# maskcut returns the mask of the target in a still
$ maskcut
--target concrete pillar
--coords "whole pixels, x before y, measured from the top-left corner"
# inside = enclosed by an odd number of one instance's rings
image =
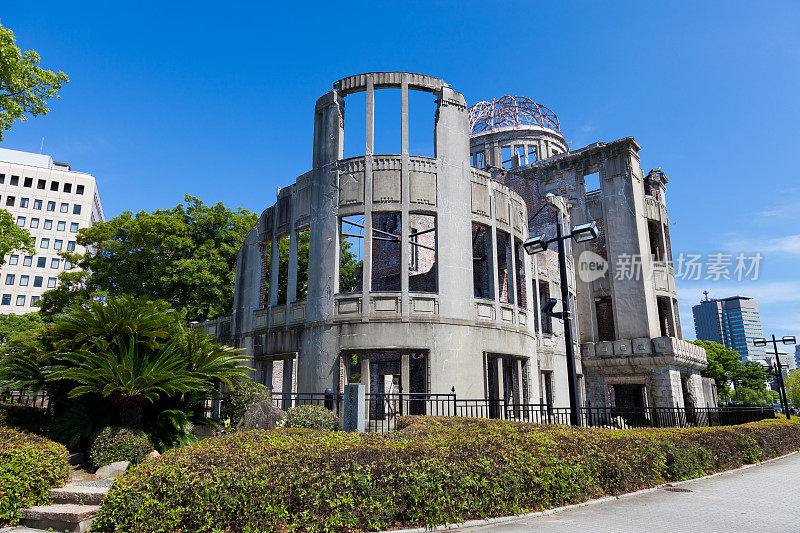
[[[498,411],[500,415],[500,418],[505,418],[506,414],[502,404],[505,399],[504,375],[503,374],[503,357],[497,357],[494,363],[496,366],[497,379],[498,391],[498,399],[500,402],[500,406],[498,406]]]
[[[401,85],[401,217],[400,250],[401,309],[403,317],[408,317],[410,312],[409,305],[409,264],[410,218],[409,213],[410,205],[409,194],[410,196],[409,173],[410,160],[409,151],[409,119],[408,84],[409,74],[403,74]]]
[[[471,203],[469,164],[469,141],[466,102],[462,95],[448,87],[443,87],[439,94],[435,138],[437,165],[437,213],[437,265],[439,280],[439,317],[474,320],[473,288],[471,283],[472,273],[471,214],[469,207]]]
[[[370,362],[368,357],[364,356],[361,360],[361,380],[365,387],[365,391],[368,395],[370,393],[371,385]]]
[[[515,403],[523,403],[524,396],[523,391],[524,391],[523,387],[525,386],[523,378],[523,359],[515,359],[516,368],[516,372],[517,376],[515,381],[516,383],[517,395],[515,399]]]
[[[288,273],[287,284],[287,305],[297,300],[298,258],[298,233],[295,224],[295,218],[296,208],[295,203],[296,199],[294,194],[292,194],[290,203],[291,207],[289,242]],[[289,311],[287,308],[287,319],[288,321]]]
[[[401,385],[403,393],[411,393],[410,384],[410,354],[401,354]]]
[[[364,204],[364,226],[363,249],[362,284],[363,295],[362,308],[365,315],[369,315],[370,305],[370,296],[372,272],[372,231],[373,165],[374,139],[374,83],[372,75],[367,75],[366,102],[366,132],[365,155],[365,181]]]

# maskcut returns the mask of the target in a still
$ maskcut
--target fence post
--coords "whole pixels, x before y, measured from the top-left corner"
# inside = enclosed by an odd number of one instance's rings
[[[365,392],[365,386],[362,384],[346,384],[344,392],[344,404],[342,421],[343,431],[364,433],[365,429],[365,420],[366,412],[365,405],[366,401]]]
[[[453,416],[458,416],[457,405],[457,401],[456,390],[454,386],[453,386],[451,390],[452,394],[452,398]]]

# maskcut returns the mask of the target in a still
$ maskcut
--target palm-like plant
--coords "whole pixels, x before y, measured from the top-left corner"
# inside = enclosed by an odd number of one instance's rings
[[[53,370],[48,379],[74,381],[78,384],[69,391],[68,396],[74,398],[89,394],[96,394],[108,399],[119,411],[121,422],[125,425],[138,426],[141,422],[143,410],[147,403],[155,403],[160,397],[169,397],[205,387],[207,382],[205,376],[188,368],[185,348],[178,338],[154,349],[149,342],[142,342],[134,335],[127,338],[117,337],[111,341],[93,338],[89,339],[86,348],[78,352],[59,354],[63,364]]]

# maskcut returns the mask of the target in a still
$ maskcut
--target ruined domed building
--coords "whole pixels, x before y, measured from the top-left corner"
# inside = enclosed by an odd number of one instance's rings
[[[456,393],[459,398],[493,398],[516,404],[542,403],[569,406],[564,338],[561,321],[540,313],[541,303],[560,293],[557,254],[550,250],[531,256],[521,246],[529,235],[552,234],[557,216],[570,225],[596,220],[602,232],[597,240],[568,246],[570,295],[576,316],[574,338],[581,404],[596,406],[703,406],[716,400],[703,387],[699,372],[707,365],[703,349],[682,341],[665,199],[666,175],[658,168],[645,175],[639,167],[639,145],[631,137],[570,151],[555,112],[526,98],[507,96],[468,107],[465,97],[438,78],[404,72],[378,72],[345,77],[317,101],[314,116],[313,162],[311,170],[279,190],[275,202],[264,210],[238,255],[234,315],[202,325],[221,339],[253,356],[254,378],[277,391],[314,392],[341,391],[346,382],[364,382],[369,392]],[[375,93],[387,89],[399,89],[400,154],[375,154]],[[409,143],[409,93],[429,93],[435,101],[433,155],[415,154]],[[365,92],[363,154],[344,158],[343,144],[348,132],[348,97]],[[584,276],[579,269],[586,257],[608,267]],[[642,275],[618,275],[618,266],[629,260],[638,264]],[[543,207],[547,193],[557,194],[562,210]]]

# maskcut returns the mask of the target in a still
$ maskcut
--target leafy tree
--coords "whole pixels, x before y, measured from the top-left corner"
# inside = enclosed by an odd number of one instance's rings
[[[46,315],[54,315],[73,303],[83,301],[93,296],[127,294],[137,297],[169,301],[174,308],[183,312],[189,321],[200,321],[232,313],[234,280],[237,254],[248,232],[258,222],[255,214],[242,208],[232,211],[220,203],[208,207],[196,198],[186,195],[184,203],[171,209],[137,213],[125,212],[109,221],[96,223],[79,231],[77,242],[89,250],[85,255],[65,252],[61,255],[90,274],[67,272],[61,274],[59,288],[43,293],[41,308]]]
[[[789,373],[788,377],[785,384],[788,400],[791,402],[795,409],[800,409],[800,369],[795,369]]]
[[[361,285],[362,270],[363,266],[363,260],[358,260],[356,254],[351,251],[353,243],[343,238],[340,240],[341,252],[340,267],[339,271],[340,281],[340,292],[351,292]]]
[[[753,361],[743,361],[737,352],[718,343],[707,341],[697,340],[692,343],[705,348],[708,362],[708,367],[702,372],[703,376],[715,379],[720,400],[730,400],[740,403],[747,404],[766,405],[771,403],[765,384],[769,377],[768,373],[761,364]]]
[[[13,334],[31,331],[35,330],[43,326],[43,320],[41,315],[37,311],[20,315],[9,314],[5,315],[0,315],[0,344],[6,343]]]
[[[51,98],[59,98],[58,92],[63,84],[69,81],[65,72],[55,72],[43,69],[39,66],[40,60],[39,54],[32,50],[23,52],[17,47],[13,31],[0,25],[0,141],[3,141],[3,132],[11,127],[16,120],[25,121],[27,115],[35,116],[46,115],[49,111],[46,101]]]
[[[26,251],[30,254],[34,254],[34,243],[32,238],[26,229],[17,226],[11,214],[4,209],[0,209],[0,267],[5,263],[5,255],[15,250],[22,250]]]

